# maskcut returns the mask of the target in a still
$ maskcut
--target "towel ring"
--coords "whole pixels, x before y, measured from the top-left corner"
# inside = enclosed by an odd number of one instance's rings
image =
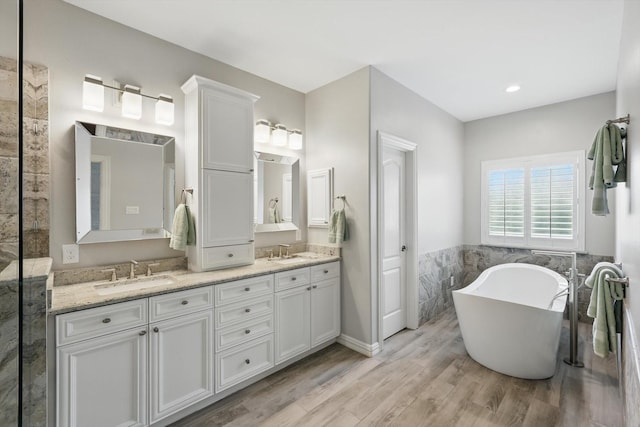
[[[191,193],[189,194],[193,195],[193,189],[191,188],[185,188],[187,189],[183,189],[181,193],[180,203],[182,204],[186,204],[187,200],[186,197],[186,193]]]
[[[340,195],[335,197],[335,199],[337,199],[341,200],[343,204],[342,209],[345,209],[346,207],[346,196],[344,195]]]
[[[277,197],[269,200],[269,208],[273,208],[277,206],[278,201],[279,201]]]

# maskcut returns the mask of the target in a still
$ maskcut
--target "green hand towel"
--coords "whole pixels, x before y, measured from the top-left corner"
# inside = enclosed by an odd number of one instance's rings
[[[187,246],[194,246],[196,242],[196,237],[195,222],[188,206],[185,205],[185,212],[187,219],[187,240],[186,242]]]
[[[613,168],[611,162],[611,151],[610,132],[608,126],[603,126],[597,133],[587,157],[593,161],[592,170],[592,174],[589,181],[589,188],[594,191],[592,202],[592,213],[595,215],[605,215],[609,213],[606,195],[606,189],[615,186]]]
[[[611,352],[616,353],[616,325],[613,304],[613,300],[618,300],[623,298],[623,292],[622,285],[618,283],[610,283],[605,279],[613,277],[622,277],[621,272],[615,266],[609,267],[605,263],[601,263],[596,266],[591,274],[585,281],[586,286],[593,288],[589,305],[587,311],[588,316],[594,318],[593,329],[593,345],[594,353],[601,357],[605,357]]]
[[[334,210],[331,216],[329,224],[329,234],[328,239],[329,243],[335,243],[340,244],[344,241],[349,240],[349,233],[348,226],[344,209],[338,209]]]
[[[189,208],[184,204],[179,204],[176,209],[174,214],[171,239],[170,238],[169,247],[176,250],[186,250],[186,245],[195,245],[195,227],[193,219],[191,216]]]

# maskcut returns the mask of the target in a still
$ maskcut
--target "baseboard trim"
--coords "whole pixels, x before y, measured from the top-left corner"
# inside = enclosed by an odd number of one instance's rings
[[[372,344],[368,344],[347,335],[341,334],[337,340],[338,343],[346,347],[364,355],[368,357],[372,357],[380,352],[380,347],[378,341]]]

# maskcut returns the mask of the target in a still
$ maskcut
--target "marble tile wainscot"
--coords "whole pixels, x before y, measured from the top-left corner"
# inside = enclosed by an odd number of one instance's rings
[[[506,263],[528,263],[543,266],[562,274],[570,269],[572,261],[568,258],[539,255],[532,255],[531,250],[523,249],[477,245],[464,245],[464,286],[470,284],[486,269],[493,266]],[[585,254],[578,254],[578,272],[588,275],[596,264],[601,261],[612,262],[614,257]],[[593,319],[589,318],[586,313],[590,298],[591,290],[584,286],[578,290],[578,317],[580,322],[592,323]]]
[[[47,422],[47,364],[46,360],[47,318],[47,294],[46,289],[52,280],[51,270],[52,258],[25,259],[23,265],[24,273],[23,288],[24,302],[23,331],[23,406],[22,411],[23,425],[35,427],[45,426]],[[18,320],[17,299],[18,288],[17,273],[18,265],[16,260],[0,273],[0,347],[0,411],[0,425],[16,425],[17,383],[17,324]]]
[[[464,267],[463,246],[457,246],[423,254],[419,256],[419,320],[420,326],[427,321],[435,318],[453,305],[451,290],[463,288]],[[454,286],[450,287],[452,275],[454,279]]]

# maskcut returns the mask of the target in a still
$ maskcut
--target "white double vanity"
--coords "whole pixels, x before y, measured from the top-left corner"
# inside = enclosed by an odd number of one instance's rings
[[[147,277],[134,278],[135,261],[131,265],[130,280],[120,279],[123,271],[102,267],[105,280],[53,286],[50,324],[55,323],[55,417],[57,426],[163,426],[206,406],[334,342],[340,334],[340,256],[306,253],[293,257],[255,258],[254,231],[268,201],[254,178],[265,174],[253,149],[254,104],[256,96],[194,75],[181,87],[185,93],[185,186],[191,191],[185,195],[195,221],[196,245],[188,247],[188,271],[151,272],[152,264],[146,265]],[[79,122],[76,127],[77,219],[78,244],[168,237],[175,199],[175,139]],[[106,191],[105,177],[126,175],[101,159],[122,153],[121,158],[129,158],[130,143],[137,136],[144,145],[155,140],[155,146],[144,147],[149,153],[139,156],[138,170],[149,180],[159,184],[157,189],[145,189],[145,196],[157,192],[145,206],[141,194],[119,193],[126,205],[112,210]],[[299,206],[298,164],[296,158],[281,162],[292,166],[287,176],[289,186],[280,198]],[[284,229],[297,229],[298,208],[283,212],[289,223]],[[143,159],[158,158],[147,167]],[[139,222],[134,225],[125,223],[134,219]]]

